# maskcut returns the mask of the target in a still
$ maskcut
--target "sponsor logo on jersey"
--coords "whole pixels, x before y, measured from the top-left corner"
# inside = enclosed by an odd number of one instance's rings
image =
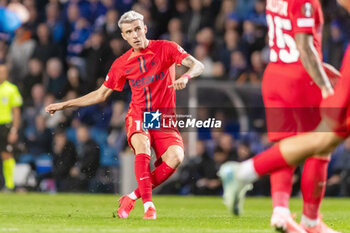
[[[150,76],[145,76],[139,79],[135,80],[136,79],[131,79],[131,83],[132,87],[141,87],[148,84],[152,83],[156,81],[164,79],[165,76],[164,72],[161,72],[161,73]]]

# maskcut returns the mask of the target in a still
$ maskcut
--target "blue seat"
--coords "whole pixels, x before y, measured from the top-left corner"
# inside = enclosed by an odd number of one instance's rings
[[[102,146],[101,145],[100,163],[101,166],[119,166],[119,162],[118,157],[115,150],[113,148],[106,145]]]
[[[108,135],[107,131],[94,127],[92,127],[89,132],[90,132],[90,137],[101,147],[103,147],[106,143],[107,145],[107,139]]]
[[[35,160],[35,159],[34,155],[30,154],[23,154],[19,156],[18,163],[21,164],[26,164],[32,162],[36,161]]]
[[[71,127],[69,128],[67,128],[66,131],[66,135],[68,140],[72,142],[76,145],[77,143],[76,129]]]
[[[35,159],[35,163],[38,175],[39,174],[40,174],[52,171],[52,167],[53,163],[52,156],[49,154],[41,154]]]

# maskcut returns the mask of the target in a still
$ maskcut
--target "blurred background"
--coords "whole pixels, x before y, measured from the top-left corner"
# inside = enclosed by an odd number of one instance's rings
[[[221,195],[222,187],[216,173],[221,164],[229,160],[243,161],[271,146],[266,134],[263,104],[261,94],[261,80],[269,55],[264,0],[60,0],[34,0],[12,1],[0,0],[0,9],[6,9],[9,3],[21,2],[29,12],[29,21],[13,31],[0,26],[0,63],[7,65],[10,71],[9,80],[17,85],[24,99],[20,137],[15,149],[17,162],[15,175],[16,191],[125,193],[135,185],[132,162],[133,154],[127,144],[124,119],[130,99],[130,88],[126,85],[123,92],[114,92],[106,103],[77,109],[68,109],[57,113],[51,117],[44,112],[44,107],[49,104],[83,95],[97,88],[102,84],[113,61],[130,48],[122,39],[117,23],[120,16],[125,12],[132,9],[144,15],[148,29],[147,38],[152,39],[162,39],[175,41],[205,65],[205,72],[197,79],[191,80],[187,89],[177,92],[178,106],[182,108],[190,107],[190,111],[199,119],[214,117],[223,121],[223,127],[219,130],[201,130],[182,133],[186,149],[186,160],[171,179],[155,191],[159,194],[170,194]],[[323,40],[324,60],[339,69],[345,49],[350,39],[350,17],[333,1],[322,0],[325,22]],[[330,164],[326,196],[350,196],[350,138],[335,151]],[[256,183],[250,195],[269,195],[269,179],[265,177]],[[293,195],[299,195],[300,167],[295,174]],[[185,71],[179,67],[176,75],[180,75]],[[0,177],[0,189],[4,182]]]

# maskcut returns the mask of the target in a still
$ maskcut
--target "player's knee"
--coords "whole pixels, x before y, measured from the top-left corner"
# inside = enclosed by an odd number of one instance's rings
[[[151,153],[150,145],[149,141],[147,137],[142,135],[134,135],[136,136],[132,136],[131,141],[133,147],[135,151],[135,154],[145,153],[150,155]]]
[[[167,163],[169,167],[175,168],[179,166],[182,162],[184,159],[184,152],[182,148],[178,146],[171,146],[162,157],[163,161]]]
[[[177,166],[181,164],[183,162],[184,158],[184,154],[182,153],[174,153],[173,160],[176,165],[177,163]]]
[[[146,142],[141,142],[136,145],[138,146],[134,146],[135,152],[135,154],[139,154],[142,153],[149,154],[150,156],[151,152],[150,147],[148,143]]]
[[[317,154],[325,157],[329,155],[341,141],[342,140],[334,135],[336,134],[327,133],[329,134],[324,134],[316,140],[314,141],[314,145],[316,153]]]

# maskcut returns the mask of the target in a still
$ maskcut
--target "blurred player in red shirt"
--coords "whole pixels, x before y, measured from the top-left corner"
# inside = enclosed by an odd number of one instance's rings
[[[263,99],[265,104],[268,135],[271,141],[277,142],[284,138],[315,129],[320,122],[321,118],[319,108],[322,98],[334,92],[322,64],[321,41],[323,22],[323,14],[319,0],[267,0],[266,7],[266,17],[269,31],[268,32],[270,51],[270,62],[265,71],[262,86]],[[327,175],[328,159],[325,155],[316,155],[305,161],[301,184],[301,188],[304,203],[302,221],[307,225],[312,227],[317,224],[319,209],[324,193]],[[274,210],[271,219],[271,225],[278,229],[288,230],[301,228],[291,217],[289,209],[289,200],[291,192],[293,175],[295,167],[292,166],[279,170],[271,174],[271,191]]]
[[[247,188],[247,184],[254,182],[259,177],[266,174],[272,174],[296,165],[300,164],[306,159],[316,154],[327,157],[332,150],[350,135],[350,67],[346,65],[350,63],[350,48],[349,46],[343,60],[343,65],[341,69],[341,76],[334,90],[334,94],[330,93],[321,103],[321,112],[322,120],[318,125],[314,131],[283,139],[271,148],[251,159],[240,164],[236,163],[227,163],[221,167],[219,173],[222,178],[228,180],[228,175],[235,177],[230,182],[232,198],[235,206],[241,206],[244,194]],[[331,229],[319,218],[310,226],[307,221],[300,224],[301,229],[294,225],[290,226],[285,221],[278,222],[281,224],[281,228],[287,232],[330,233],[334,233],[338,232]],[[337,1],[346,8],[350,13],[350,0]],[[339,74],[335,71],[325,66],[326,70],[330,77],[335,77]],[[310,171],[317,175],[318,167],[309,167]],[[323,196],[323,189],[322,192],[315,192],[311,194],[314,196]],[[316,175],[315,180],[318,181],[320,186],[323,186],[323,182]]]
[[[319,108],[323,96],[327,96],[334,92],[322,64],[321,42],[323,23],[323,14],[319,0],[267,0],[266,10],[270,51],[270,62],[265,71],[262,86],[262,90],[266,113],[268,136],[271,141],[277,142],[284,138],[304,132],[314,130],[320,122],[321,118]],[[305,161],[301,182],[301,191],[303,195],[303,213],[301,221],[310,226],[317,225],[320,204],[324,194],[327,175],[328,158],[322,155],[315,155]],[[291,227],[298,228],[299,226],[291,217],[289,209],[289,200],[292,188],[292,181],[295,168],[293,166],[271,173],[271,192],[274,210],[271,219],[271,225],[278,229]]]
[[[142,127],[143,111],[156,112],[154,117],[158,117],[158,109],[172,109],[176,107],[175,91],[185,88],[190,78],[200,75],[204,68],[202,64],[183,50],[180,46],[173,42],[157,40],[150,40],[146,38],[147,27],[144,23],[142,15],[134,11],[129,11],[122,15],[118,23],[121,29],[123,38],[133,47],[114,61],[104,83],[99,89],[79,98],[47,106],[46,111],[52,114],[56,111],[71,107],[80,107],[99,103],[104,101],[114,91],[122,91],[124,84],[128,80],[132,93],[131,103],[126,117],[127,139],[135,154],[135,174],[139,188],[128,195],[123,196],[119,201],[120,205],[118,212],[119,218],[127,218],[130,212],[134,208],[135,200],[141,197],[144,203],[145,219],[156,219],[156,211],[152,199],[152,190],[171,176],[184,158],[184,150],[182,138],[176,128],[171,128],[166,131],[158,130],[147,130]],[[175,64],[187,66],[189,70],[175,81]],[[154,149],[157,158],[155,170],[151,172],[149,165],[151,154],[151,145]]]

